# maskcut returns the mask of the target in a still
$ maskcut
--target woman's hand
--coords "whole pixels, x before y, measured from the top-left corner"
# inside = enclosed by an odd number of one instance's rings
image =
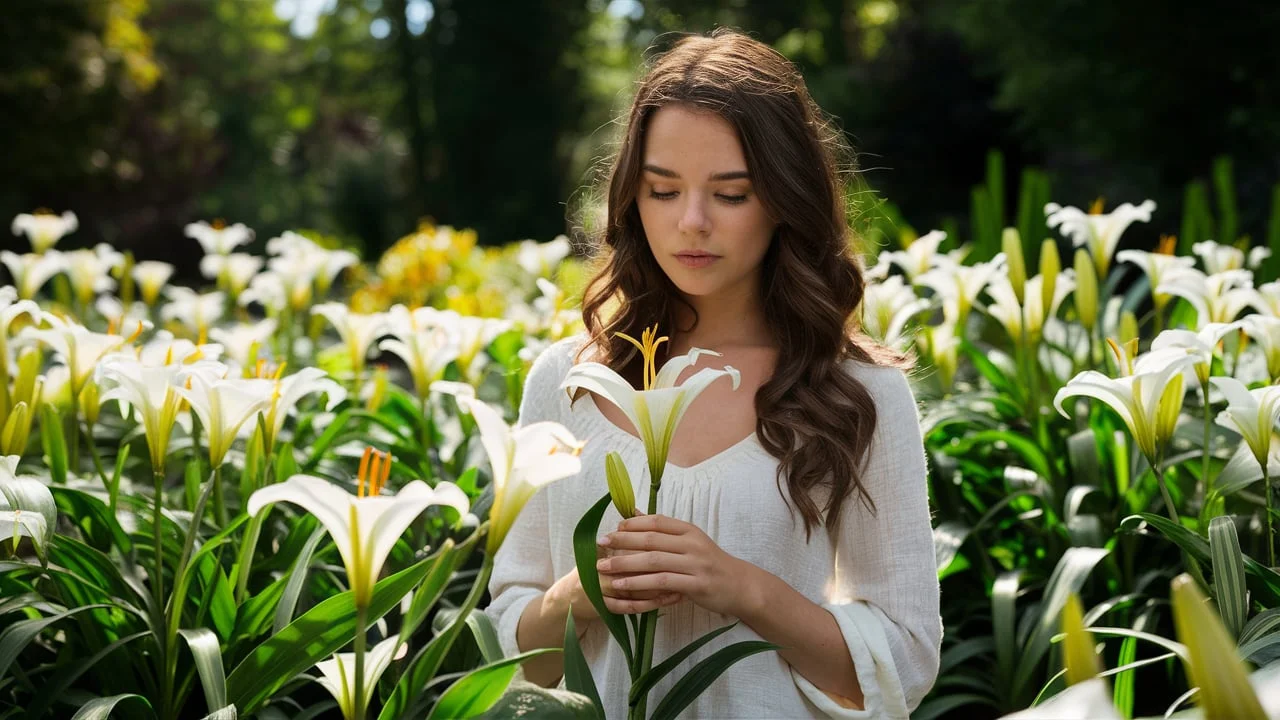
[[[676,593],[709,611],[740,617],[744,602],[749,601],[751,588],[758,568],[727,553],[695,525],[657,514],[633,517],[620,523],[617,531],[601,538],[600,544],[613,550],[613,555],[597,562],[605,593]],[[612,589],[604,588],[606,578],[610,581]]]
[[[626,577],[625,574],[602,573],[598,573],[606,607],[612,612],[619,614],[633,614],[646,612],[674,604],[683,598],[679,593],[664,591],[642,591],[630,592],[613,588],[614,581]],[[598,620],[598,613],[583,589],[576,567],[557,581],[546,591],[545,600],[563,617],[572,606],[575,622],[581,631],[584,624]],[[598,556],[604,560],[626,552],[598,546]]]

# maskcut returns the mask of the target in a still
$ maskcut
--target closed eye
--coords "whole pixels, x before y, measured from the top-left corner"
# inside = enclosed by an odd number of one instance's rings
[[[733,195],[717,194],[716,197],[729,204],[740,204],[746,201],[748,197],[744,194],[740,195]],[[661,200],[668,200],[673,199],[678,195],[678,191],[662,192],[651,190],[649,196],[654,199]]]

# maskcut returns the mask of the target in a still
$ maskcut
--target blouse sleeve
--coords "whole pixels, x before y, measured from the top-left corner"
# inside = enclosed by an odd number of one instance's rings
[[[519,653],[516,636],[519,620],[529,602],[548,589],[555,580],[550,542],[547,491],[553,486],[547,485],[538,490],[520,512],[495,556],[489,587],[491,601],[485,611],[495,626],[500,644],[505,656],[509,657]],[[566,368],[560,357],[566,353],[564,343],[558,343],[543,351],[534,362],[527,377],[517,422],[521,426],[540,421],[560,421],[558,387]]]
[[[873,515],[859,498],[851,497],[842,510],[839,536],[832,540],[835,545],[835,573],[822,606],[836,618],[850,653],[864,697],[864,710],[853,709],[822,691],[792,669],[793,679],[806,697],[831,718],[906,720],[931,688],[938,673],[942,632],[940,600],[928,498],[925,457],[917,407],[905,374],[895,368],[875,368],[858,373],[877,407],[877,423],[863,479],[877,509]]]

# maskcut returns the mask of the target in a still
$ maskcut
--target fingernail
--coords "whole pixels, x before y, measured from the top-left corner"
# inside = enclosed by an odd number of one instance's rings
[[[609,560],[605,559],[607,560],[602,560],[598,561],[597,565],[597,569],[601,571],[607,571],[609,568]]]
[[[608,546],[610,543],[610,535],[603,535],[597,539],[597,544],[603,546]]]

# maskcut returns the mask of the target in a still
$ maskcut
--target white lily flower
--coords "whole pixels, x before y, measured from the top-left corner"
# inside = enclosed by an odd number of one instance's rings
[[[327,292],[338,275],[345,269],[359,263],[359,258],[351,251],[339,248],[330,250],[322,249],[315,277],[316,291],[322,296]]]
[[[959,364],[958,356],[961,340],[955,320],[947,320],[936,326],[922,326],[916,338],[917,344],[921,347],[922,353],[937,372],[940,387],[945,392],[951,390]]]
[[[309,254],[321,249],[311,240],[293,231],[285,231],[281,235],[267,241],[266,250],[269,255],[280,256],[299,254]]]
[[[517,263],[530,275],[545,277],[550,276],[555,268],[569,255],[572,249],[568,237],[564,235],[560,235],[547,243],[541,243],[535,240],[524,240],[517,247]]]
[[[17,292],[12,286],[0,287],[0,382],[6,382],[10,359],[7,344],[11,326],[19,316],[26,315],[31,321],[38,321],[41,317],[42,312],[35,302],[28,300],[17,300]]]
[[[245,290],[254,277],[262,268],[266,261],[260,256],[243,253],[234,253],[227,255],[207,255],[201,259],[200,271],[205,277],[218,279],[219,286],[235,297]]]
[[[497,336],[513,327],[513,323],[508,319],[485,318],[462,315],[452,310],[443,310],[436,315],[436,323],[447,332],[458,349],[456,360],[464,377],[473,378],[475,369],[474,362],[477,357]]]
[[[411,311],[403,305],[396,304],[388,313],[388,331],[393,337],[383,339],[379,344],[380,349],[395,354],[404,361],[414,382],[414,387],[420,398],[426,398],[432,382],[440,379],[449,363],[456,359],[458,353],[457,338],[439,326],[436,319],[440,312],[430,307],[417,308]]]
[[[615,405],[627,416],[638,432],[646,449],[652,488],[658,487],[665,468],[671,440],[679,423],[694,400],[713,382],[722,377],[729,377],[735,391],[740,385],[740,372],[730,365],[721,369],[703,368],[682,383],[677,382],[683,372],[694,365],[701,355],[720,356],[716,352],[695,348],[684,355],[669,359],[660,370],[656,369],[656,350],[666,337],[656,337],[656,326],[643,332],[641,341],[619,334],[640,349],[644,362],[644,389],[636,390],[620,375],[604,364],[593,362],[578,363],[570,369],[560,387],[571,391],[581,389],[590,391]]]
[[[1242,436],[1262,468],[1267,466],[1274,426],[1280,418],[1280,386],[1270,385],[1250,390],[1236,378],[1219,376],[1209,379],[1226,397],[1228,405],[1214,420],[1219,425],[1234,430]]]
[[[255,232],[241,223],[237,223],[231,226],[226,226],[221,220],[215,220],[212,225],[203,221],[187,224],[184,230],[186,235],[197,240],[206,254],[214,254],[227,255],[237,247],[246,244],[252,240]]]
[[[63,254],[66,261],[66,270],[77,299],[86,306],[96,294],[110,291],[116,287],[116,281],[110,276],[111,270],[121,265],[124,260],[124,256],[106,243],[99,243],[92,249],[80,249],[69,251]]]
[[[1261,302],[1266,308],[1263,312],[1275,316],[1280,317],[1280,280],[1261,284],[1257,289]]]
[[[983,290],[996,278],[1006,272],[1005,254],[999,252],[992,260],[969,266],[960,265],[947,260],[917,278],[917,282],[931,288],[942,300],[945,317],[949,320],[956,322],[958,328],[962,330],[970,310]]]
[[[242,368],[248,368],[255,359],[268,357],[270,353],[270,341],[278,327],[278,322],[275,318],[269,317],[254,323],[239,323],[233,326],[212,328],[209,333],[210,338],[221,344],[226,350],[229,357]]]
[[[1122,720],[1123,718],[1113,703],[1113,696],[1104,679],[1096,677],[1068,687],[1039,705],[1003,716],[1002,720]]]
[[[1210,379],[1212,360],[1217,353],[1220,340],[1227,333],[1241,328],[1242,322],[1231,323],[1211,323],[1197,332],[1180,329],[1166,329],[1152,341],[1151,350],[1156,351],[1170,348],[1183,350],[1191,354],[1195,360],[1193,365],[1195,378],[1202,387]]]
[[[289,306],[290,296],[286,288],[281,275],[273,271],[266,271],[258,274],[253,277],[247,289],[240,293],[237,299],[238,305],[247,306],[253,303],[261,305],[266,311],[268,315],[274,316],[280,314],[285,308]],[[310,286],[308,283],[305,301],[310,302]]]
[[[1072,240],[1074,246],[1086,246],[1089,250],[1100,277],[1106,277],[1112,257],[1123,233],[1134,221],[1150,222],[1151,214],[1156,208],[1156,203],[1149,199],[1137,206],[1126,202],[1109,213],[1102,214],[1100,203],[1096,203],[1088,214],[1075,207],[1049,203],[1045,206],[1046,223],[1049,228],[1060,227],[1061,232]]]
[[[496,410],[475,398],[473,389],[467,384],[442,381],[433,384],[432,389],[454,395],[457,399],[459,407],[473,416],[492,469],[494,495],[489,517],[487,552],[491,558],[497,552],[521,510],[540,488],[552,482],[577,474],[581,469],[579,457],[583,444],[563,425],[553,422],[538,422],[518,428],[509,427]]]
[[[132,271],[132,275],[138,287],[141,298],[148,305],[154,305],[158,299],[161,290],[169,281],[175,271],[174,266],[168,263],[156,261],[142,261],[135,264]]]
[[[126,338],[119,335],[96,333],[75,322],[67,321],[49,313],[44,313],[42,319],[51,327],[43,329],[28,328],[20,336],[27,336],[48,346],[54,351],[68,369],[72,393],[77,397],[99,361],[105,356],[135,338]],[[146,326],[138,326],[139,333]]]
[[[372,344],[389,330],[387,315],[383,313],[353,313],[345,303],[330,302],[316,305],[312,308],[312,312],[325,318],[335,329],[344,343],[352,360],[354,376],[358,377],[363,370],[366,357]]]
[[[98,297],[94,302],[94,309],[108,322],[108,332],[115,332],[121,329],[136,328],[141,324],[145,329],[151,329],[152,325],[149,318],[149,312],[147,306],[141,302],[134,302],[128,308],[115,295],[105,294]]]
[[[66,365],[59,364],[51,367],[40,376],[40,402],[52,405],[60,411],[64,411],[70,408],[70,372]]]
[[[877,258],[877,267],[881,265],[896,265],[904,271],[908,280],[914,282],[917,278],[937,265],[938,248],[946,237],[946,232],[939,230],[934,230],[915,239],[902,250],[880,252]]]
[[[1252,287],[1252,273],[1247,270],[1232,270],[1211,275],[1207,275],[1196,269],[1188,269],[1176,273],[1164,280],[1157,290],[1165,293],[1183,298],[1195,308],[1197,313],[1197,327],[1202,328],[1211,323],[1223,323],[1232,321],[1249,306],[1263,312],[1267,312],[1267,305],[1259,293]]]
[[[64,211],[60,216],[47,211],[37,211],[33,214],[19,214],[13,220],[11,230],[14,235],[26,234],[35,254],[42,254],[54,246],[60,239],[78,228],[78,219],[72,211]]]
[[[1184,370],[1195,361],[1194,356],[1179,348],[1167,348],[1145,354],[1134,361],[1132,374],[1113,379],[1097,371],[1089,370],[1081,372],[1060,389],[1054,398],[1054,407],[1065,417],[1071,417],[1062,404],[1068,398],[1082,395],[1100,400],[1112,408],[1123,420],[1141,451],[1153,465],[1172,434],[1181,411],[1185,394]]]
[[[319,662],[315,666],[322,674],[316,681],[330,692],[337,702],[345,720],[354,720],[356,711],[355,652],[337,653],[330,659]],[[381,676],[395,659],[399,659],[407,655],[408,645],[398,643],[399,635],[393,635],[383,640],[369,650],[364,661],[363,695],[361,707],[368,707]]]
[[[1194,259],[1161,252],[1152,252],[1131,249],[1118,252],[1115,259],[1120,262],[1130,262],[1141,268],[1147,277],[1153,294],[1153,301],[1157,310],[1163,310],[1170,298],[1168,294],[1156,291],[1167,278],[1171,278],[1181,271],[1194,268]]]
[[[247,292],[251,292],[263,276],[274,275],[289,307],[298,312],[310,305],[314,297],[314,288],[323,258],[318,255],[298,253],[270,258],[268,262],[268,272],[261,273],[253,279]]]
[[[305,269],[300,275],[310,275],[308,282],[313,283],[317,292],[322,295],[327,292],[332,283],[343,269],[358,264],[359,258],[353,253],[344,249],[329,250],[318,245],[306,237],[291,231],[287,231],[280,236],[267,242],[267,253],[278,256],[269,264],[274,270],[286,265]]]
[[[17,475],[17,467],[20,459],[18,455],[0,456],[0,542],[11,539],[16,543],[19,536],[30,537],[39,556],[44,559],[46,546],[52,541],[56,527],[57,513],[56,504],[48,487],[37,478]]]
[[[453,507],[463,516],[469,511],[467,495],[453,483],[441,480],[434,489],[421,480],[411,481],[396,494],[380,494],[392,464],[389,455],[373,453],[368,449],[362,462],[356,497],[323,478],[296,474],[286,481],[257,490],[248,500],[245,512],[255,516],[267,505],[278,502],[292,502],[316,517],[329,533],[343,560],[357,607],[368,607],[373,588],[387,556],[406,529],[428,506],[437,505]]]
[[[223,292],[217,291],[201,294],[185,287],[176,286],[165,289],[169,301],[160,309],[161,319],[165,321],[176,320],[188,328],[194,331],[197,336],[204,338],[212,325],[222,318],[225,308],[226,296]]]
[[[1062,303],[1075,288],[1074,272],[1067,270],[1056,278],[1049,307],[1044,307],[1043,275],[1038,275],[1026,281],[1024,289],[1025,303],[1019,303],[1011,281],[1007,275],[997,276],[985,289],[994,302],[984,308],[987,313],[1001,323],[1014,343],[1022,344],[1024,327],[1027,335],[1026,341],[1032,345],[1038,343],[1047,317],[1055,317]]]
[[[190,364],[201,360],[218,361],[224,350],[223,346],[217,343],[209,343],[197,344],[188,339],[175,337],[172,333],[166,330],[160,330],[134,354],[145,365],[154,367],[171,363]]]
[[[99,404],[105,404],[114,400],[122,402],[122,413],[127,417],[132,414],[140,417],[150,455],[151,465],[154,473],[163,474],[167,449],[173,426],[186,414],[182,412],[182,397],[177,388],[179,379],[187,370],[180,357],[175,357],[171,352],[166,363],[148,363],[124,354],[109,356],[98,365],[99,385],[107,390],[99,396]],[[189,420],[183,425],[189,430]]]
[[[917,297],[912,287],[906,284],[901,276],[893,275],[880,282],[866,285],[863,297],[862,316],[863,329],[869,335],[892,347],[901,347],[909,341],[903,334],[908,322],[931,305],[928,300]]]
[[[347,397],[347,392],[339,383],[328,377],[324,371],[313,367],[308,367],[275,381],[276,386],[265,415],[265,425],[270,436],[265,439],[266,447],[270,450],[281,432],[286,418],[295,411],[298,403],[303,397],[315,393],[323,393],[326,397],[325,411],[330,412]]]
[[[62,253],[51,250],[42,254],[30,253],[19,255],[10,251],[0,251],[0,260],[9,270],[20,297],[27,300],[32,300],[44,285],[54,276],[66,269],[66,261]]]
[[[1247,259],[1244,251],[1231,245],[1222,244],[1209,240],[1194,243],[1192,249],[1193,253],[1201,258],[1206,273],[1213,274],[1230,270],[1245,269],[1254,270],[1271,255],[1270,249],[1263,247],[1255,247],[1250,250]]]
[[[276,387],[272,380],[218,377],[228,369],[221,364],[199,363],[184,367],[181,374],[186,380],[186,385],[179,385],[174,388],[190,405],[192,411],[200,418],[209,452],[210,466],[217,469],[225,460],[227,452],[244,424],[259,413],[269,409]]]
[[[1266,360],[1267,372],[1270,379],[1280,378],[1280,318],[1258,314],[1252,314],[1245,317],[1238,323],[1244,332],[1260,346]]]
[[[539,277],[534,281],[541,295],[533,300],[532,309],[544,319],[541,325],[553,341],[565,338],[574,332],[581,321],[581,312],[579,308],[569,306],[564,291],[554,283],[544,278]]]

